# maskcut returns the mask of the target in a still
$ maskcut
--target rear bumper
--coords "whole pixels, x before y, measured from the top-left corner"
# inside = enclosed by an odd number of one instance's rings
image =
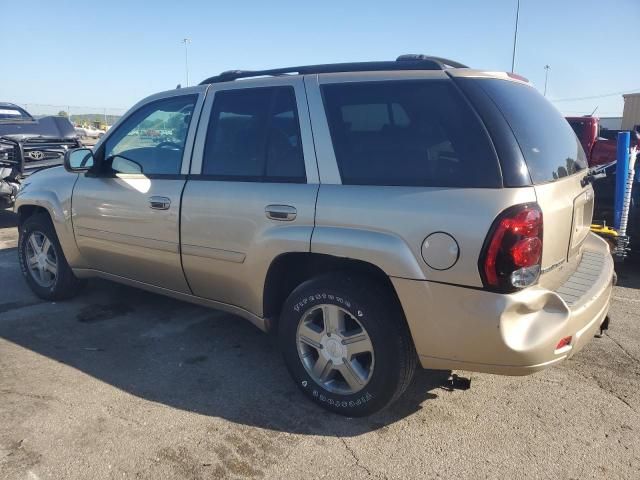
[[[534,287],[509,295],[431,282],[393,278],[392,282],[401,301],[422,366],[431,369],[456,369],[510,375],[526,375],[543,369],[569,358],[583,348],[596,332],[608,313],[614,272],[613,263],[606,242],[591,233],[585,241],[583,258],[574,275],[557,291]],[[572,335],[571,345],[555,350],[559,340]]]

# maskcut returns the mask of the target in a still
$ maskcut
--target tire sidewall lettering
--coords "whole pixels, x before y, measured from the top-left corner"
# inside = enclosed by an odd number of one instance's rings
[[[321,391],[315,386],[311,392],[313,398],[330,406],[341,408],[354,408],[362,406],[373,400],[374,396],[369,392],[366,391],[362,392],[358,392],[358,396],[354,399],[346,400],[333,398],[327,394],[324,390]]]
[[[323,301],[327,301],[334,302],[339,305],[349,309],[352,309],[352,302],[344,297],[323,292],[306,296],[293,305],[293,310],[297,313],[302,312],[314,304]],[[358,311],[352,313],[360,318],[361,318],[365,315],[361,309],[355,309]]]

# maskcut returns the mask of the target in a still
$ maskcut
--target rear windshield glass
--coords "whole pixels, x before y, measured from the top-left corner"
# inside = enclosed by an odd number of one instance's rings
[[[585,154],[572,128],[559,111],[534,88],[530,86],[510,81],[495,79],[484,79],[478,82],[499,108],[513,131],[521,149],[533,183],[538,184],[549,182],[571,175],[586,168],[587,164]]]
[[[11,106],[0,106],[0,120],[5,121],[19,121],[32,120],[32,117],[25,111],[17,107]]]
[[[501,187],[501,179],[497,161],[488,137],[478,119],[450,81],[435,80],[417,81],[394,81],[335,84],[323,85],[322,91],[336,157],[343,184],[445,187]]]

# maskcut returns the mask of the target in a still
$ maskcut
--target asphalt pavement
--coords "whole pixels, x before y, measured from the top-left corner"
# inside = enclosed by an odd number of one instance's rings
[[[620,284],[614,289],[611,330],[602,338],[593,340],[582,352],[560,366],[528,377],[504,377],[464,372],[472,381],[471,390],[449,390],[446,372],[420,371],[406,395],[388,410],[366,419],[349,419],[327,413],[306,400],[290,380],[272,338],[237,317],[103,281],[94,281],[73,301],[54,303],[38,300],[23,282],[17,262],[15,216],[0,210],[0,479],[91,479],[114,478],[167,479],[263,478],[398,479],[428,478],[565,479],[640,479],[640,266],[628,265],[619,270]]]

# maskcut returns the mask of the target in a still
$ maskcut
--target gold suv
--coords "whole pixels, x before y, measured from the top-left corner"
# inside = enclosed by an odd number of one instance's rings
[[[356,417],[378,411],[400,396],[409,384],[416,366],[518,375],[535,372],[571,357],[586,344],[607,317],[614,273],[607,244],[589,232],[593,207],[593,193],[583,151],[572,130],[558,111],[523,78],[513,74],[472,70],[455,61],[412,54],[394,61],[307,66],[261,71],[229,71],[203,81],[200,85],[156,94],[136,104],[93,148],[68,152],[64,166],[33,174],[18,193],[15,207],[20,219],[19,257],[25,279],[36,294],[49,300],[72,296],[84,277],[100,277],[235,313],[265,331],[276,330],[287,367],[298,386],[316,403],[338,413]]]

